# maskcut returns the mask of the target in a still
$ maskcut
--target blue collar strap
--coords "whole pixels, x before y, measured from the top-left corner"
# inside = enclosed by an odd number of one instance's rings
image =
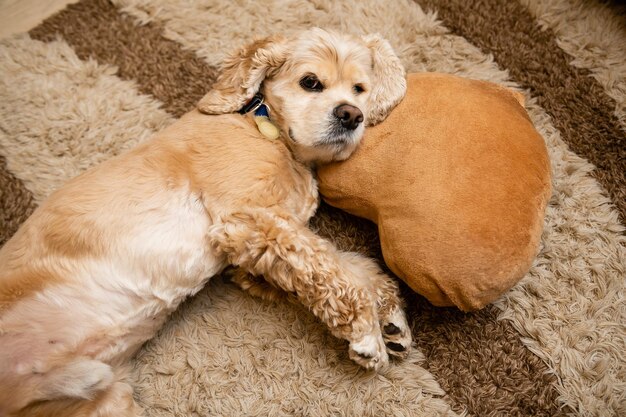
[[[262,93],[258,93],[253,96],[251,100],[242,107],[239,111],[240,114],[246,114],[253,111],[256,112],[260,107],[264,107],[266,106],[262,103],[264,102],[264,97]]]
[[[258,108],[254,111],[254,115],[257,116],[264,116],[269,118],[269,106],[263,103],[258,106]]]

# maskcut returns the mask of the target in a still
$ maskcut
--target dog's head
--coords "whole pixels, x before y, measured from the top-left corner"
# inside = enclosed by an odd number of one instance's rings
[[[328,32],[314,27],[291,40],[276,36],[256,41],[240,49],[225,60],[222,73],[211,90],[198,104],[199,111],[209,114],[223,114],[237,111],[259,91],[263,93],[271,110],[271,118],[279,127],[285,140],[297,158],[305,162],[326,162],[345,159],[355,150],[363,134],[365,125],[372,125],[381,122],[406,93],[406,82],[404,68],[386,40],[377,35],[371,35],[360,38]]]

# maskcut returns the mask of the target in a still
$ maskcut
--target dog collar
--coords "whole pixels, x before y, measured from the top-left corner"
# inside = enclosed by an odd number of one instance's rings
[[[250,112],[255,111],[263,104],[264,100],[264,95],[261,93],[256,93],[238,112],[241,114],[246,114]]]
[[[268,105],[264,103],[264,95],[258,92],[255,96],[239,110],[239,114],[246,114],[254,111],[254,120],[257,125],[258,130],[266,137],[273,140],[279,138],[279,129],[270,121],[270,109]]]

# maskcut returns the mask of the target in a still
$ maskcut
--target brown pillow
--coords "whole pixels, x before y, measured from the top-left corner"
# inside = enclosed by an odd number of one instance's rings
[[[537,252],[546,205],[551,193],[550,167],[544,141],[534,128],[523,106],[523,96],[495,84],[440,74],[409,74],[407,95],[383,123],[367,129],[362,145],[347,161],[318,168],[321,194],[329,204],[377,223],[385,261],[391,270],[436,306],[456,306],[465,311],[478,309],[495,300],[526,274]]]

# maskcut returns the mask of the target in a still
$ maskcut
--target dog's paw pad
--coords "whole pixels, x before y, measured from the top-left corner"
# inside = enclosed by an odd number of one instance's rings
[[[400,358],[406,358],[410,352],[412,339],[410,330],[404,312],[399,308],[393,311],[388,317],[385,317],[381,326],[383,330],[383,337],[388,354]]]
[[[391,342],[387,342],[386,345],[387,348],[395,352],[403,352],[408,348],[399,343]]]
[[[399,327],[392,323],[388,323],[390,324],[385,325],[383,329],[385,335],[395,335],[401,333],[402,330]]]
[[[369,353],[362,353],[356,352],[357,355],[361,358],[367,360],[371,359],[375,356]]]

